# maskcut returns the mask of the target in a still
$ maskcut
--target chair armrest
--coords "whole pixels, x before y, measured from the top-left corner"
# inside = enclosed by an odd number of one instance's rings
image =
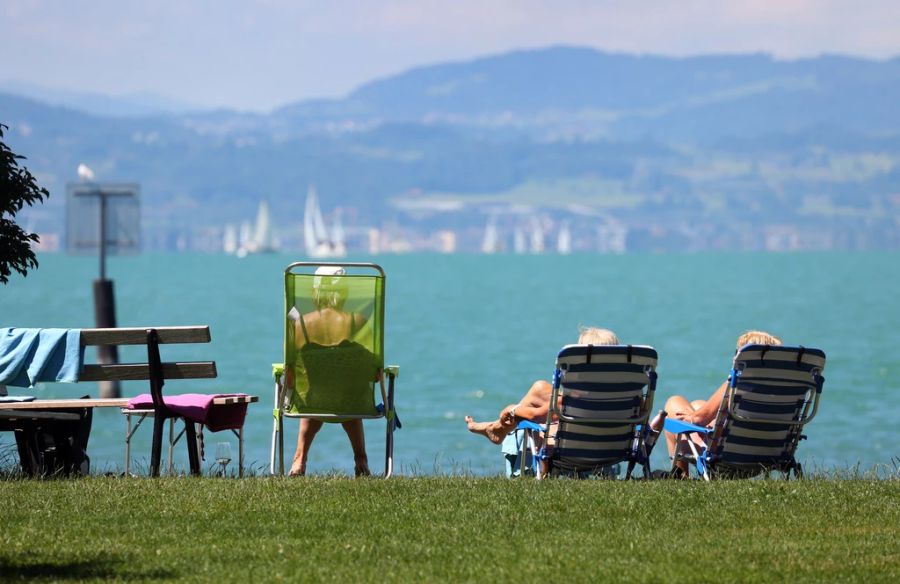
[[[678,434],[679,433],[694,433],[709,434],[713,429],[688,423],[667,417],[664,422],[664,429],[670,432]]]
[[[399,365],[388,365],[390,366],[385,366],[383,370],[385,374],[391,377],[395,378],[399,378]]]
[[[272,372],[273,378],[277,380],[281,377],[284,372],[285,366],[283,363],[272,363]]]
[[[516,430],[528,430],[539,431],[539,432],[544,430],[544,426],[535,422],[527,420],[522,420],[516,425]]]

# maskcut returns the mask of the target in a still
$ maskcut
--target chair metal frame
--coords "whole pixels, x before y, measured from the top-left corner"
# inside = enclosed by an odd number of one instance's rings
[[[796,418],[789,421],[742,415],[737,411],[738,401],[736,395],[742,380],[745,364],[740,359],[744,351],[760,350],[763,360],[768,350],[797,352],[796,364],[800,365],[804,354],[821,351],[803,347],[755,345],[748,345],[737,351],[734,358],[729,383],[715,419],[711,427],[704,427],[672,419],[665,419],[665,430],[676,434],[676,450],[672,462],[685,461],[695,466],[699,475],[707,482],[717,474],[724,476],[751,476],[778,470],[788,479],[792,472],[798,479],[803,477],[802,465],[794,457],[801,440],[807,438],[802,433],[803,428],[816,417],[825,378],[821,375],[823,367],[811,367],[809,384],[811,388],[798,411]],[[733,421],[772,426],[788,426],[783,458],[770,464],[753,463],[743,464],[730,461],[719,455],[728,439],[728,427]],[[700,436],[709,441],[705,447],[699,447],[691,435]],[[686,446],[689,453],[684,452]]]
[[[619,472],[613,469],[621,462],[628,462],[625,478],[630,479],[637,463],[642,466],[645,478],[650,478],[649,456],[652,444],[647,441],[650,431],[648,422],[656,387],[657,375],[655,366],[646,365],[643,370],[647,378],[640,399],[637,415],[627,418],[613,418],[601,415],[589,417],[575,417],[564,414],[558,407],[559,398],[567,368],[559,359],[568,348],[576,345],[569,345],[562,349],[558,355],[553,377],[550,405],[546,422],[543,429],[546,435],[555,421],[594,426],[619,426],[632,425],[634,434],[631,440],[630,451],[621,457],[604,463],[583,467],[566,463],[555,458],[556,452],[546,453],[546,445],[537,456],[540,460],[535,462],[535,476],[540,479],[546,476],[542,468],[544,460],[549,462],[548,474],[563,472],[582,474],[588,472],[603,476],[614,476]],[[633,350],[637,348],[655,350],[651,347],[642,345],[617,345],[614,347],[625,348],[627,361],[631,363]],[[589,364],[591,353],[595,350],[602,352],[610,346],[600,346],[586,345],[588,349],[587,358]],[[519,460],[524,460],[524,447]]]

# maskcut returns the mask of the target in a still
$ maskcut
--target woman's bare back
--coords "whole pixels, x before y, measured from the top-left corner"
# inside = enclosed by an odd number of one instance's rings
[[[295,324],[295,333],[296,344],[298,348],[309,342],[327,346],[332,346],[350,338],[365,325],[366,319],[361,314],[337,310],[333,308],[324,308],[302,315],[302,320]]]

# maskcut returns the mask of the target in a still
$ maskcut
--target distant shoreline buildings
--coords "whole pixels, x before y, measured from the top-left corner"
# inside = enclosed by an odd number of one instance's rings
[[[355,221],[340,228],[340,239],[337,245],[327,242],[309,252],[311,243],[306,227],[298,220],[275,220],[266,203],[261,203],[256,224],[248,223],[198,227],[185,225],[143,230],[142,246],[145,251],[225,253],[241,257],[259,253],[286,252],[302,257],[321,259],[341,258],[346,256],[414,253],[525,254],[566,254],[577,253],[613,254],[636,252],[762,251],[771,252],[888,250],[900,248],[900,231],[839,227],[830,229],[819,226],[787,223],[768,225],[736,224],[725,229],[713,223],[673,223],[658,221],[632,225],[619,221],[543,217],[531,219],[478,215],[464,224],[445,226],[413,221],[387,221],[378,226],[361,225]],[[66,252],[64,238],[57,232],[37,230],[40,240],[34,248],[41,253]]]

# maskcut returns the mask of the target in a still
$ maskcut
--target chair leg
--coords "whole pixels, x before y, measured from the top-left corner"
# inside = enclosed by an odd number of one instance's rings
[[[43,474],[43,462],[39,446],[36,437],[37,433],[33,426],[29,425],[26,429],[16,430],[14,433],[20,460],[20,466],[25,476],[33,477]]]
[[[274,388],[275,401],[273,413],[273,425],[270,454],[270,474],[275,475],[283,475],[283,442],[281,439],[283,411],[282,408],[283,400],[282,396],[283,388],[281,378],[276,378]]]
[[[395,422],[394,397],[394,389],[395,377],[392,375],[388,375],[388,388],[385,406],[386,430],[385,461],[385,467],[384,478],[390,478],[393,472],[393,447],[394,439],[393,434]]]
[[[273,416],[273,425],[270,448],[270,474],[273,475],[277,474],[276,467],[276,458],[278,438],[279,434],[278,419],[280,416],[280,411]]]
[[[238,431],[239,453],[239,472],[238,474],[239,478],[243,478],[244,464],[244,435],[243,437],[244,430],[242,425]]]
[[[168,448],[167,469],[167,473],[170,477],[174,475],[174,448],[178,439],[175,436],[175,417],[169,419],[169,435]]]
[[[131,413],[125,413],[126,423],[125,452],[125,456],[124,473],[125,477],[130,476],[130,463],[131,455],[130,457],[131,437]]]
[[[190,474],[194,476],[201,476],[199,457],[195,426],[193,421],[185,419],[185,437],[187,445],[190,470]]]
[[[150,468],[150,477],[159,477],[160,473],[160,464],[162,443],[165,418],[157,411],[154,416],[154,421]]]
[[[277,422],[278,426],[278,473],[280,476],[284,476],[284,416],[280,414]]]
[[[388,478],[392,475],[393,467],[393,419],[387,420],[385,451],[385,465],[384,478]]]

